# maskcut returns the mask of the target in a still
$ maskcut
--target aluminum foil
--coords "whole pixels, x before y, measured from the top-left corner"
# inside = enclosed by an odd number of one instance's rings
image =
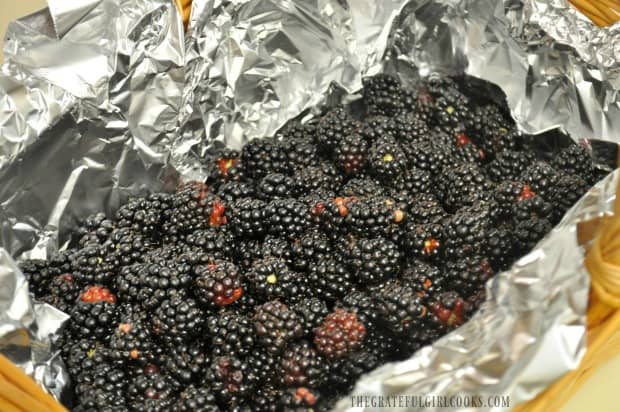
[[[0,68],[0,244],[13,258],[46,257],[51,251],[65,246],[78,222],[95,211],[113,212],[128,196],[172,188],[181,179],[201,178],[210,164],[204,160],[213,144],[240,147],[249,139],[273,134],[289,119],[326,100],[334,83],[349,96],[360,88],[362,76],[384,71],[397,72],[405,82],[434,73],[471,75],[498,85],[506,96],[513,116],[522,130],[532,134],[559,126],[576,137],[619,141],[617,27],[597,29],[561,0],[194,0],[187,34],[172,0],[48,0],[49,8],[10,24],[5,40],[5,65]],[[583,354],[588,278],[582,266],[583,251],[575,242],[575,225],[580,219],[607,211],[614,185],[611,178],[593,189],[536,250],[488,284],[489,300],[474,320],[405,362],[381,368],[359,382],[356,394],[402,394],[497,393],[511,396],[511,405],[531,398],[578,363]],[[28,353],[28,344],[17,362],[47,387],[64,385],[49,349],[38,351],[36,363]],[[17,300],[12,293],[0,297],[0,330],[16,328],[5,315]],[[14,285],[24,280],[9,259],[2,259],[0,269]],[[38,330],[53,331],[59,318],[39,310]],[[21,312],[28,313],[23,290]]]

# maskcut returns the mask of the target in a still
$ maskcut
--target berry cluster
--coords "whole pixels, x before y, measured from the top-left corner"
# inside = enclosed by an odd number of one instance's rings
[[[205,181],[185,184],[174,193],[159,193],[129,200],[112,218],[98,214],[84,221],[72,247],[45,261],[24,261],[22,268],[36,297],[71,314],[71,320],[58,341],[72,379],[76,411],[207,411],[230,410],[272,411],[327,410],[352,387],[360,375],[387,362],[401,360],[465,322],[484,300],[485,282],[534,247],[601,175],[585,147],[575,144],[538,156],[529,136],[520,135],[505,108],[465,92],[463,79],[424,80],[408,90],[393,76],[381,75],[365,80],[362,116],[357,116],[347,107],[335,107],[307,124],[292,121],[274,138],[253,140],[239,152],[227,149],[214,151],[213,170]]]

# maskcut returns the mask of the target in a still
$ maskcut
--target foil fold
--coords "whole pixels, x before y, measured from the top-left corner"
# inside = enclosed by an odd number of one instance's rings
[[[288,120],[328,101],[335,85],[346,99],[354,99],[363,77],[382,71],[397,73],[406,84],[435,73],[470,75],[497,85],[505,95],[518,126],[526,133],[537,133],[560,127],[576,138],[602,139],[615,149],[620,133],[617,25],[602,30],[595,27],[563,0],[195,0],[186,34],[173,0],[49,0],[48,8],[10,24],[4,41],[5,63],[0,70],[0,248],[0,350],[17,347],[12,359],[57,396],[67,382],[57,351],[48,344],[32,345],[55,333],[65,317],[52,308],[29,301],[24,280],[11,258],[45,258],[54,250],[66,247],[79,221],[98,210],[111,214],[130,196],[174,188],[181,179],[203,178],[210,166],[205,159],[214,144],[239,148],[250,139],[272,135]],[[578,363],[585,350],[585,314],[589,284],[582,262],[584,252],[574,239],[577,221],[609,212],[617,174],[595,186],[534,251],[487,284],[489,299],[472,321],[402,363],[386,365],[358,381],[355,395],[510,394],[512,405],[531,398]],[[352,407],[345,398],[337,410],[373,410]],[[28,337],[15,346],[15,336]]]

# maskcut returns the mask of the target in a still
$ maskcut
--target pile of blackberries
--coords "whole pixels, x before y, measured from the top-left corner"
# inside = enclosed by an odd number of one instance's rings
[[[131,199],[111,218],[99,213],[86,220],[74,239],[73,246],[45,261],[25,261],[21,266],[36,297],[72,315],[58,341],[71,377],[72,398],[65,401],[74,411],[240,411],[327,410],[353,387],[359,376],[389,361],[403,360],[467,320],[485,298],[485,282],[533,248],[602,174],[595,168],[587,149],[573,142],[551,154],[532,149],[532,137],[519,134],[505,107],[466,92],[467,79],[446,78],[422,81],[408,90],[393,76],[381,75],[366,80],[362,99],[354,107],[331,107],[308,123],[292,121],[274,138],[252,140],[240,151],[217,149],[208,161],[213,170],[205,181],[185,183],[174,193],[158,193]]]

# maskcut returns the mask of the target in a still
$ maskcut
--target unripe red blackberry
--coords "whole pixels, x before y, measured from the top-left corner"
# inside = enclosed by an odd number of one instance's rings
[[[257,308],[253,318],[255,331],[261,344],[268,350],[274,353],[280,352],[290,340],[303,336],[303,329],[301,321],[297,314],[282,303],[278,301],[270,301]]]
[[[346,311],[342,309],[337,309],[328,315],[319,327],[315,330],[314,343],[318,351],[329,358],[340,358],[357,349],[361,346],[366,334],[366,327],[358,319],[356,313]]]

